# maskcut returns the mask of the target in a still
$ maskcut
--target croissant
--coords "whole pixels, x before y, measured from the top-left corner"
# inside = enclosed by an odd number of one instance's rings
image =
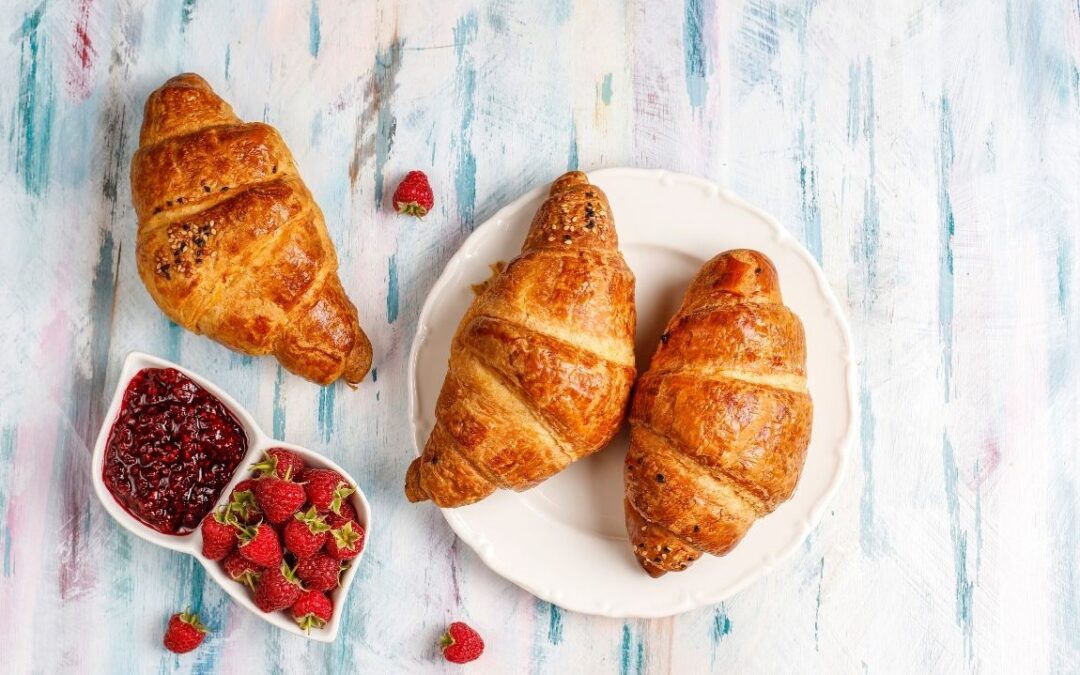
[[[812,403],[806,387],[804,331],[799,319],[782,301],[776,270],[767,256],[749,249],[724,252],[706,263],[691,284],[676,315],[669,322],[646,373],[638,380],[630,410],[631,440],[624,467],[626,527],[639,564],[653,577],[688,568],[703,552],[722,556],[731,550],[753,524],[791,496],[800,477],[811,432]]]
[[[461,321],[452,342],[448,371],[436,403],[436,423],[421,455],[407,469],[405,492],[412,503],[429,499],[442,508],[474,503],[500,488],[524,491],[607,444],[623,420],[636,371],[633,347],[635,330],[634,277],[621,255],[607,197],[580,172],[570,172],[554,182],[549,197],[536,214],[520,254],[484,285]]]
[[[170,79],[148,97],[138,148],[131,165],[132,196],[139,223],[136,257],[140,276],[157,305],[176,323],[243,353],[257,355],[274,354],[286,369],[322,385],[342,378],[352,385],[362,380],[371,364],[371,344],[358,323],[357,311],[344,292],[337,272],[338,261],[320,210],[299,175],[290,152],[274,127],[261,123],[243,123],[201,77],[187,73]]]

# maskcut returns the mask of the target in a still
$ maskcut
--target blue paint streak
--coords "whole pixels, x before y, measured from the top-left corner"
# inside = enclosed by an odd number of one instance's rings
[[[951,398],[954,298],[954,259],[952,246],[955,234],[955,220],[948,185],[954,156],[950,106],[948,98],[941,96],[939,191],[939,211],[942,219],[939,279],[939,335],[943,344],[942,359],[946,402]]]
[[[860,114],[861,102],[861,71],[856,63],[852,61],[849,65],[849,80],[847,128],[849,145],[854,146],[859,138],[862,127]]]
[[[1015,36],[1014,34],[1016,21],[1014,16],[1012,0],[1006,0],[1005,5],[1005,32],[1006,44],[1010,65],[1014,64],[1016,56],[1015,41]]]
[[[176,590],[178,605],[181,609],[186,609],[200,614],[204,621],[211,618],[205,614],[203,604],[203,590],[205,583],[205,572],[202,566],[192,557],[185,556],[178,559],[170,559],[171,566],[175,566],[179,574],[176,585]]]
[[[548,642],[553,645],[557,645],[561,643],[563,638],[562,613],[560,608],[547,602],[549,609]]]
[[[874,74],[872,62],[867,58],[864,68],[855,62],[849,63],[847,126],[847,140],[854,149],[861,142],[865,142],[868,156],[868,170],[863,185],[863,207],[862,222],[853,249],[854,258],[862,275],[854,274],[849,276],[849,286],[852,290],[858,285],[858,292],[853,291],[865,318],[870,319],[879,308],[878,262],[881,232],[879,200],[877,196],[876,157],[876,124]]]
[[[1055,400],[1063,394],[1063,388],[1068,391],[1067,386],[1075,380],[1072,358],[1075,353],[1077,319],[1069,313],[1071,291],[1070,284],[1070,275],[1073,263],[1072,242],[1066,233],[1059,233],[1056,239],[1056,302],[1063,324],[1063,330],[1060,337],[1054,339],[1050,345],[1048,380],[1050,394]]]
[[[732,624],[729,616],[726,611],[725,603],[721,603],[714,609],[711,638],[714,650],[724,638],[732,632]]]
[[[489,3],[487,14],[487,20],[490,27],[496,34],[503,34],[507,29],[507,23],[505,13],[509,8],[500,3]]]
[[[1069,41],[1067,28],[1070,23],[1062,20],[1061,8],[1050,3],[1032,2],[1022,2],[1015,13],[1011,2],[1007,8],[1006,17],[1006,34],[1010,63],[1015,63],[1019,57],[1020,83],[1024,89],[1022,99],[1027,106],[1033,119],[1045,119],[1050,111],[1057,110],[1072,114],[1071,104],[1074,70],[1072,51]]]
[[[456,151],[456,166],[454,180],[459,226],[462,230],[472,231],[476,197],[476,160],[471,147],[471,129],[475,114],[476,82],[476,71],[471,56],[466,54],[465,47],[475,39],[478,28],[477,14],[469,13],[462,17],[453,29],[454,42],[458,65],[458,99],[461,105],[460,125],[458,135]]]
[[[804,232],[804,241],[809,251],[820,264],[822,262],[823,250],[820,210],[817,185],[815,148],[813,143],[806,140],[806,119],[800,123],[798,134],[800,177],[800,192]],[[813,104],[809,104],[809,123],[813,127],[815,114]]]
[[[204,612],[203,601],[203,590],[205,586],[205,569],[193,557],[189,561],[190,569],[188,575],[191,585],[191,607],[193,611],[200,612]]]
[[[167,359],[179,363],[181,347],[181,343],[184,333],[183,329],[177,324],[166,318],[166,344],[165,355]]]
[[[43,63],[47,39],[41,25],[45,7],[43,2],[35,11],[25,17],[20,30],[20,48],[19,81],[17,112],[16,173],[22,177],[23,187],[29,193],[39,196],[44,193],[48,184],[48,174],[51,146],[51,136],[55,114],[55,91],[49,74]]]
[[[563,24],[570,18],[572,7],[572,0],[555,0],[551,4],[550,9],[551,15],[556,24]]]
[[[610,105],[613,94],[613,90],[612,86],[613,82],[613,74],[609,72],[603,78],[600,90],[601,101],[602,101],[604,105]]]
[[[635,639],[628,624],[624,622],[622,630],[622,638],[620,648],[620,675],[628,675],[632,672],[638,675],[644,672],[645,661],[644,656],[644,645],[641,640]]]
[[[739,43],[736,56],[740,78],[745,85],[753,86],[769,78],[775,88],[779,86],[775,74],[770,79],[771,61],[779,53],[779,16],[776,4],[772,2],[750,2],[742,16],[739,31]]]
[[[0,515],[4,518],[0,521],[0,525],[6,522],[6,517],[9,498],[13,492],[14,486],[10,484],[13,479],[11,467],[14,467],[13,460],[17,437],[16,428],[12,426],[5,426],[0,433],[0,468],[6,475],[7,482],[0,491]],[[12,546],[12,536],[7,526],[0,526],[0,540],[2,540],[2,572],[4,577],[11,577],[13,573],[11,558]]]
[[[863,370],[860,370],[860,389],[859,400],[861,421],[860,440],[863,480],[863,485],[860,501],[860,546],[868,557],[876,557],[880,549],[880,541],[876,531],[874,518],[875,488],[873,466],[873,458],[875,427],[875,417],[869,390]]]
[[[270,671],[269,675],[282,675],[284,671],[282,664],[282,641],[277,639],[271,639],[267,641],[269,646],[266,659],[270,666]],[[327,672],[346,672],[344,668],[339,663],[339,668],[335,669],[327,669]],[[347,614],[342,617],[342,628],[343,628],[348,615]]]
[[[579,154],[577,136],[576,125],[572,119],[570,127],[570,144],[567,165],[567,171],[577,170],[579,166]]]
[[[318,423],[324,442],[329,442],[334,430],[334,414],[335,394],[337,387],[333,385],[329,385],[322,388],[319,393],[318,410]]]
[[[867,142],[868,154],[868,173],[864,195],[863,232],[862,252],[866,270],[866,285],[869,290],[864,297],[865,308],[869,313],[875,303],[877,296],[877,261],[880,245],[880,218],[879,203],[876,193],[876,122],[873,67],[872,61],[867,58],[865,66],[866,80],[865,103],[865,113],[862,132]]]
[[[224,60],[224,78],[227,82],[230,77],[231,55],[231,45],[227,45],[226,52]]]
[[[959,627],[963,630],[965,642],[965,652],[969,657],[972,653],[973,621],[972,608],[973,584],[969,579],[967,568],[967,532],[962,529],[960,522],[960,512],[958,488],[958,470],[954,450],[947,436],[943,436],[943,462],[946,504],[949,518],[950,532],[954,549],[954,568],[956,579],[956,620]]]
[[[210,630],[210,635],[219,634],[225,625],[228,603],[216,588],[211,591],[209,603],[204,597],[204,591],[207,587],[205,569],[193,558],[185,556],[182,563],[177,564],[181,577],[178,592],[177,606],[197,613]],[[195,655],[198,660],[193,672],[217,672],[217,660],[220,654],[220,648],[209,638]]]
[[[181,8],[181,32],[184,32],[192,19],[196,3],[197,0],[183,0]]]
[[[701,107],[704,103],[707,90],[706,70],[707,58],[706,44],[703,36],[704,24],[704,6],[702,0],[685,0],[684,34],[685,79],[688,96],[691,106],[695,108]]]
[[[806,41],[811,15],[816,6],[817,0],[806,0],[800,4],[802,10],[797,10],[793,17],[785,7],[785,18],[793,24],[796,32],[796,40],[802,53],[805,54]]]
[[[393,147],[396,130],[396,117],[392,112],[391,100],[396,89],[396,76],[401,67],[404,42],[395,38],[387,48],[378,50],[376,54],[373,76],[374,99],[377,106],[377,121],[374,144],[375,155],[374,178],[375,185],[374,198],[376,208],[381,207],[384,199],[384,170]]]
[[[377,380],[377,368],[372,368],[372,379],[373,383],[378,381]]]
[[[312,0],[309,22],[309,51],[312,56],[318,58],[321,40],[320,18],[317,0]]]
[[[284,378],[284,370],[282,366],[278,365],[275,380],[273,398],[273,406],[272,421],[273,435],[275,439],[284,439],[285,435],[286,415],[283,390]]]
[[[622,637],[620,649],[620,675],[627,675],[630,671],[632,651],[632,635],[628,624],[624,623],[622,629]]]
[[[387,306],[387,320],[389,324],[393,324],[398,317],[399,311],[399,291],[398,272],[395,253],[395,255],[390,256],[388,264],[388,286],[386,302]]]
[[[1074,444],[1066,442],[1055,445],[1054,467],[1048,503],[1054,506],[1054,525],[1051,529],[1051,544],[1052,576],[1056,590],[1051,615],[1052,636],[1050,640],[1051,672],[1071,672],[1080,661],[1080,555],[1080,492],[1076,479],[1080,465]],[[1051,398],[1058,410],[1075,411],[1078,405],[1076,382],[1077,328],[1080,317],[1069,311],[1073,293],[1071,272],[1075,269],[1071,223],[1065,223],[1057,238],[1057,259],[1056,300],[1063,324],[1063,335],[1052,347],[1049,362],[1049,385]],[[1052,437],[1070,438],[1071,430],[1070,423],[1076,417],[1074,413],[1052,415]]]
[[[1071,241],[1067,236],[1061,235],[1058,239],[1056,262],[1057,266],[1057,302],[1059,310],[1063,317],[1068,318],[1068,308],[1070,293],[1070,272],[1072,268],[1072,258]]]

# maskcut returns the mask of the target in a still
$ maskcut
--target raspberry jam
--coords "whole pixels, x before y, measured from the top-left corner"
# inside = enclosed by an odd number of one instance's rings
[[[246,454],[248,440],[241,426],[221,401],[176,369],[142,369],[129,383],[105,450],[103,476],[105,484],[118,503],[141,522],[164,534],[183,534],[196,528],[215,503]]]

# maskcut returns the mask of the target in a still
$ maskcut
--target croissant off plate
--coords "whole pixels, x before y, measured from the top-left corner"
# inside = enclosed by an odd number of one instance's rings
[[[139,223],[136,254],[139,273],[149,293],[165,314],[184,328],[209,337],[237,351],[256,356],[273,354],[286,369],[324,386],[342,377],[349,385],[361,382],[371,366],[371,344],[360,326],[356,308],[346,295],[338,274],[338,259],[320,210],[300,176],[287,146],[274,128],[261,122],[243,123],[201,77],[192,73],[173,77],[147,98],[139,146],[131,167],[132,196]]]

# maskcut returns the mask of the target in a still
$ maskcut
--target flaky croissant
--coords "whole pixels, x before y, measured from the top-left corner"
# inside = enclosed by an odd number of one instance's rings
[[[714,257],[692,281],[681,306],[667,326],[646,373],[638,380],[630,410],[631,440],[624,467],[626,526],[638,562],[652,576],[685,569],[703,553],[723,556],[739,542],[755,520],[768,514],[791,496],[800,477],[811,432],[812,404],[806,387],[804,331],[799,318],[782,302],[776,269],[766,255],[750,250],[733,250]]]
[[[462,320],[453,339],[448,372],[436,404],[436,424],[421,455],[408,468],[405,491],[411,502],[430,500],[443,508],[474,503],[500,488],[524,491],[607,444],[623,420],[635,372],[633,344],[635,331],[634,278],[620,253],[607,196],[578,171],[561,176],[551,187],[550,196],[536,214],[520,254],[483,287]]]
[[[344,292],[337,272],[338,261],[320,210],[298,174],[292,156],[274,127],[261,123],[243,123],[201,77],[192,73],[173,77],[147,98],[139,146],[131,165],[132,196],[139,221],[137,259],[139,273],[155,302],[172,320],[191,331],[204,334],[233,349],[252,355],[274,354],[286,369],[322,385],[343,378],[352,385],[362,380],[371,364],[371,344],[358,323],[357,311]]]

